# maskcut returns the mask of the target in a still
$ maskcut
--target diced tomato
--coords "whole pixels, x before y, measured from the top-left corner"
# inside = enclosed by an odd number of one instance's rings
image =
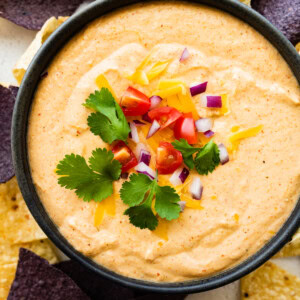
[[[176,121],[174,128],[174,132],[175,138],[179,140],[181,138],[186,139],[189,144],[196,144],[197,142],[197,136],[194,119],[193,118],[192,113],[186,113],[188,114],[184,114],[181,118]]]
[[[175,149],[171,143],[167,142],[160,142],[158,149],[157,147],[156,167],[158,171],[159,174],[170,174],[174,172],[182,163],[183,160],[181,152]]]
[[[161,127],[162,130],[172,124],[182,116],[182,114],[176,109],[172,107],[159,107],[157,108],[152,110],[148,112],[148,115],[151,120],[151,121],[156,120],[157,120]]]
[[[126,172],[130,169],[134,167],[138,164],[138,161],[135,155],[129,147],[123,141],[119,141],[113,146],[112,151],[114,154],[114,159],[118,160],[122,165],[122,173]]]
[[[150,108],[151,103],[149,98],[144,94],[138,90],[130,86],[129,86],[122,97],[120,103],[120,105],[126,117],[127,116],[138,116],[147,113]]]

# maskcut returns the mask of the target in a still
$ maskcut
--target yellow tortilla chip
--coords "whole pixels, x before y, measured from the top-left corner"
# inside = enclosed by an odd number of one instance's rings
[[[285,257],[296,256],[300,256],[300,229],[298,229],[298,230],[294,236],[293,235],[292,241],[291,241],[284,246],[274,257],[274,258]]]
[[[66,17],[58,17],[57,19],[54,17],[52,17],[46,21],[42,28],[37,34],[35,38],[25,52],[21,57],[15,66],[12,72],[18,83],[20,84],[27,69],[31,61],[41,46],[51,34],[54,31],[68,18]]]
[[[55,263],[59,261],[49,241],[45,240],[35,241],[31,243],[26,243],[15,245],[11,245],[3,240],[1,238],[0,243],[0,300],[6,299],[10,289],[11,284],[14,278],[17,265],[18,262],[19,250],[20,247],[26,248],[34,252],[38,255],[46,259],[51,263]]]
[[[46,236],[43,232],[39,227],[31,215],[28,209],[22,196],[17,183],[16,178],[12,178],[12,179],[4,184],[0,184],[0,237],[9,243],[13,244],[24,243],[30,242],[35,240],[46,239]]]
[[[295,46],[296,48],[296,49],[299,53],[300,55],[300,42]]]
[[[251,2],[251,0],[240,0],[241,2],[249,6],[250,6]]]
[[[300,278],[291,274],[280,268],[276,264],[268,262],[261,267],[252,273],[241,279],[241,300],[273,300],[278,299],[293,300],[300,299]]]

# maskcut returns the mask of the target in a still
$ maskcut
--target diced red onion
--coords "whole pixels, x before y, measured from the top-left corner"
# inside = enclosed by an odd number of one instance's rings
[[[179,168],[176,170],[174,172],[170,178],[170,182],[175,186],[176,186],[180,185],[184,183],[189,174],[189,170],[188,169],[184,167],[185,168]]]
[[[187,48],[185,48],[182,53],[180,58],[180,62],[184,61],[185,60],[189,57],[189,52]]]
[[[212,129],[212,120],[208,118],[202,118],[195,121],[195,125],[197,129],[198,132],[202,132],[203,133],[207,131]]]
[[[202,82],[204,83],[196,84],[195,84],[190,87],[190,91],[192,97],[193,96],[197,95],[206,91],[207,85],[208,82]]]
[[[221,108],[222,106],[222,98],[221,96],[207,95],[202,95],[201,98],[201,104],[203,107],[214,108]]]
[[[152,121],[149,116],[147,112],[146,115],[145,113],[142,117],[143,120],[149,123],[153,122]]]
[[[159,125],[158,121],[154,120],[149,130],[147,137],[146,137],[147,139],[151,137],[159,130],[161,126]]]
[[[136,143],[139,143],[139,138],[137,128],[134,122],[130,122],[131,135],[131,139]]]
[[[163,99],[159,96],[153,95],[155,96],[150,97],[151,107],[150,105],[150,110],[154,109],[155,108],[159,105],[162,100]]]
[[[209,138],[213,136],[214,135],[214,131],[210,130],[209,130],[205,132],[204,133],[205,137]]]
[[[219,151],[219,153],[220,161],[222,165],[226,164],[229,160],[229,155],[227,150],[224,144],[222,143],[218,145]]]
[[[133,120],[133,121],[136,126],[140,126],[147,125],[139,120]]]
[[[180,179],[182,183],[184,183],[186,179],[189,175],[189,171],[188,169],[184,167],[182,170],[182,171],[179,176]]]
[[[180,176],[181,172],[182,172],[183,168],[177,168],[179,169],[175,170],[171,177],[170,176],[169,180],[173,186],[177,186],[182,184],[182,182],[179,176]]]
[[[193,198],[197,200],[200,200],[202,196],[203,188],[202,181],[201,183],[200,177],[195,177],[193,180],[189,190]]]
[[[183,212],[185,208],[186,204],[186,201],[179,201],[178,203],[180,207],[180,212]]]
[[[135,168],[135,170],[139,173],[147,175],[149,178],[153,180],[156,176],[156,172],[148,166],[143,162],[140,162]]]
[[[151,155],[149,151],[142,149],[140,153],[139,160],[139,162],[143,162],[144,163],[148,166],[149,166],[151,158]]]

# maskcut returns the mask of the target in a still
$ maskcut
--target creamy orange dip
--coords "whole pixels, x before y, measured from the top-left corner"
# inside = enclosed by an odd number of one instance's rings
[[[48,69],[48,76],[41,81],[35,95],[29,124],[28,145],[32,176],[39,195],[47,211],[62,233],[75,248],[100,264],[122,275],[151,281],[172,282],[195,279],[232,267],[257,251],[278,231],[293,209],[300,191],[300,162],[299,158],[300,140],[300,90],[296,80],[285,61],[267,40],[245,23],[223,12],[200,5],[167,2],[131,6],[95,20],[74,37],[57,55]],[[200,95],[192,97],[200,116],[213,118],[216,143],[228,143],[228,139],[234,130],[262,125],[262,131],[255,136],[241,140],[237,150],[230,154],[230,162],[206,176],[200,175],[205,189],[201,201],[201,209],[186,208],[177,220],[165,223],[160,221],[158,233],[134,227],[123,213],[127,206],[120,200],[119,191],[122,182],[114,182],[114,195],[100,225],[96,227],[94,222],[96,203],[92,201],[88,203],[77,197],[75,193],[58,185],[55,170],[58,163],[66,154],[75,153],[88,158],[96,147],[108,147],[99,137],[92,134],[86,120],[91,111],[82,106],[89,94],[98,89],[95,80],[99,74],[104,74],[119,99],[130,84],[150,96],[160,80],[174,78],[181,80],[188,86],[195,82],[208,81],[207,94],[227,94],[230,100],[230,113],[218,115],[200,106]],[[171,60],[165,72],[146,85],[139,85],[128,79],[150,52],[154,60]],[[189,49],[190,56],[183,64],[178,61],[185,46]],[[140,141],[146,144],[154,160],[155,150],[148,145],[143,132],[139,129]],[[168,175],[163,178],[168,183]]]

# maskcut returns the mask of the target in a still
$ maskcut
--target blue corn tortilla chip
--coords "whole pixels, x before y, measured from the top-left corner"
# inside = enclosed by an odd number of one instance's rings
[[[38,256],[32,252],[24,248],[20,248],[19,259],[15,278],[13,282],[7,300],[14,300],[26,299],[35,300],[64,300],[68,299],[77,300],[86,300],[90,299],[77,285],[71,278],[58,269],[52,266],[44,259]]]
[[[0,85],[0,142],[1,140],[0,147],[0,183],[4,183],[10,179],[15,175],[14,170],[12,162],[11,149],[11,123],[13,110],[16,96],[18,91],[18,87],[11,86],[8,88]]]
[[[251,0],[251,7],[257,11],[265,17],[274,25],[290,40],[293,45],[296,45],[300,40],[300,0]]]
[[[57,17],[62,16],[68,16],[72,15],[77,8],[82,4],[88,2],[92,2],[87,0],[42,0],[44,1],[36,0],[0,0],[0,16],[7,19],[16,24],[24,27],[31,30],[38,30],[42,27],[46,20],[53,16]]]
[[[93,300],[120,300],[118,299],[127,300],[153,300],[151,299],[160,300],[183,300],[185,297],[185,295],[169,295],[151,294],[123,287],[111,281],[107,280],[103,278],[91,271],[87,269],[80,264],[74,261],[66,261],[53,265],[62,271],[75,281],[80,288]]]

